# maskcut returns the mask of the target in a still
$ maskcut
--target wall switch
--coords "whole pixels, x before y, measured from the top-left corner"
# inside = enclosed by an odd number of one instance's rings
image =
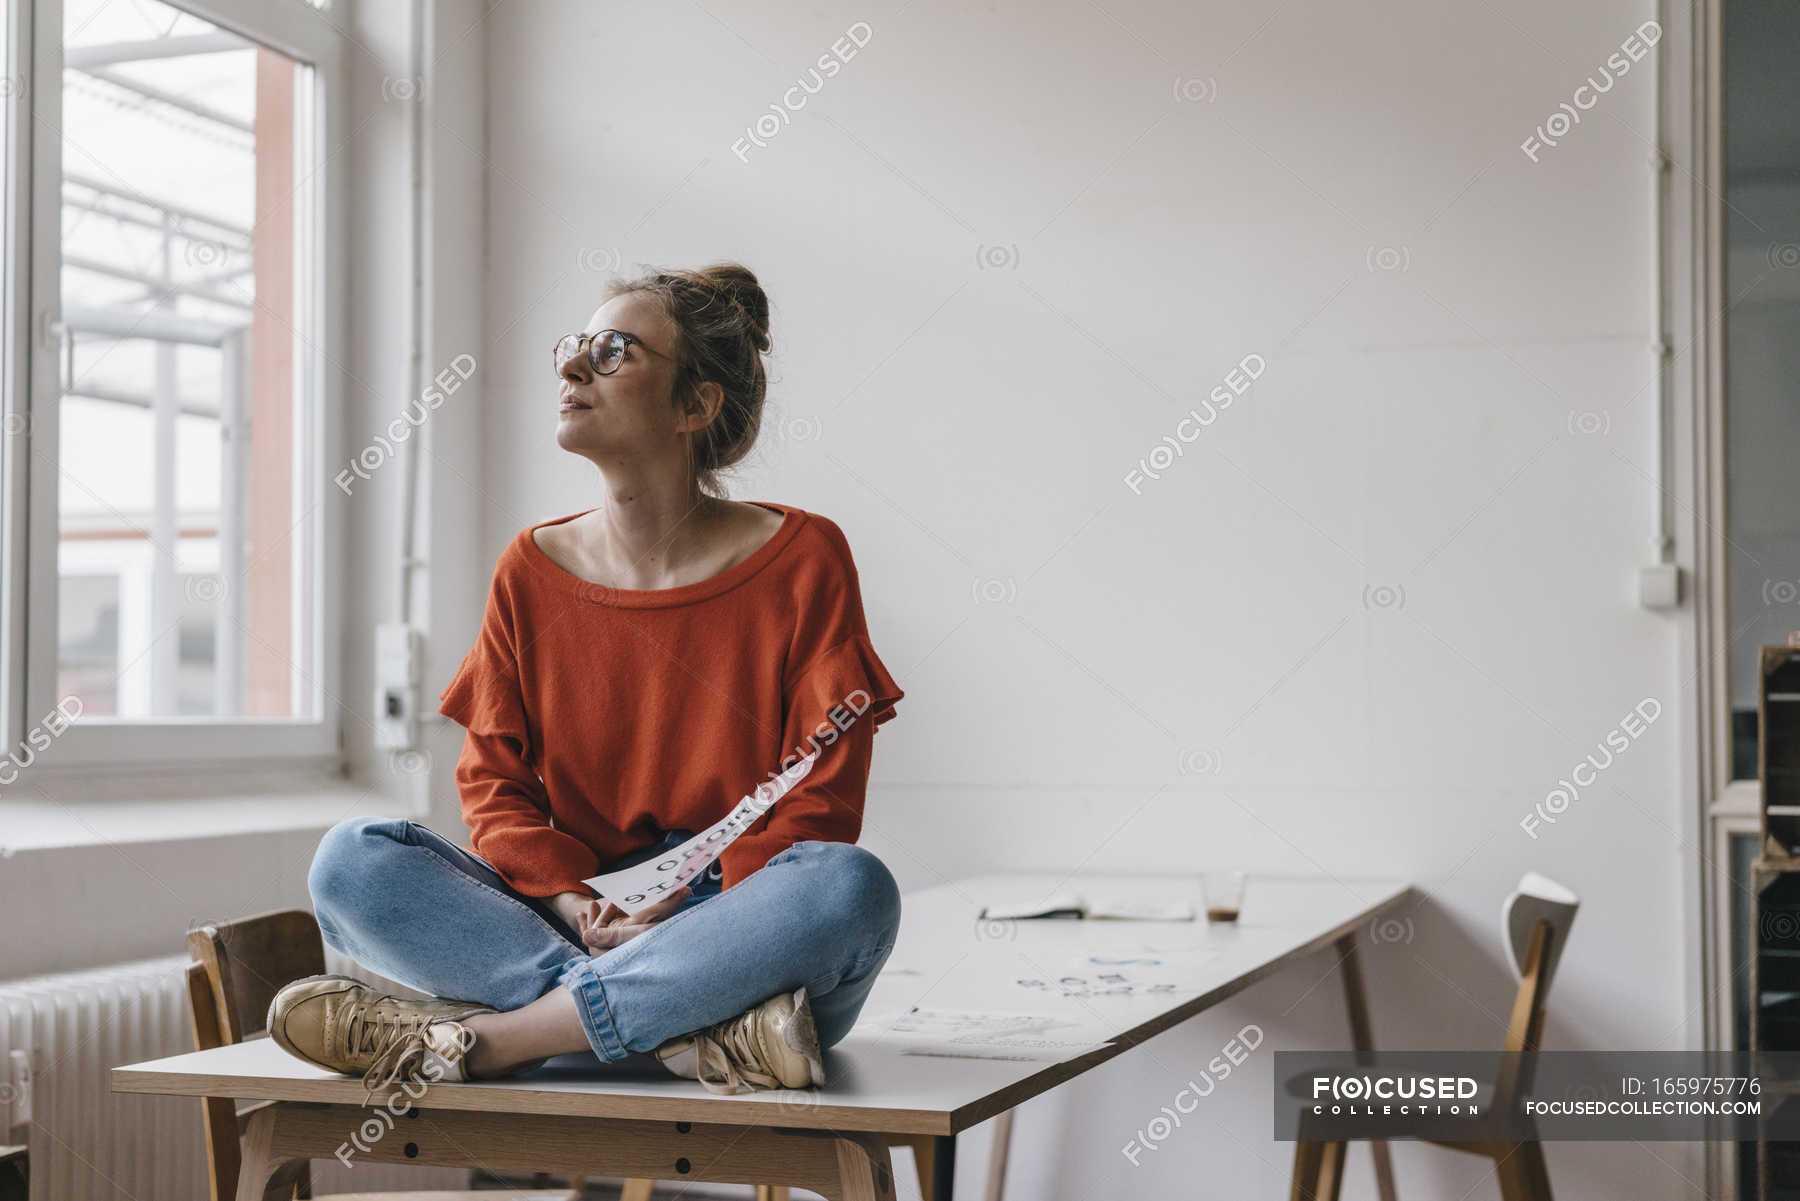
[[[374,746],[380,749],[401,750],[414,747],[417,698],[417,634],[413,628],[403,623],[383,623],[376,627],[375,650]]]
[[[1656,564],[1641,568],[1639,575],[1639,600],[1642,607],[1652,609],[1672,609],[1680,604],[1680,568],[1673,564]]]

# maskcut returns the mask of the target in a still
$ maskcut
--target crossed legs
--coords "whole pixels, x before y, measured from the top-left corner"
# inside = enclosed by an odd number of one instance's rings
[[[901,902],[893,876],[874,854],[848,843],[797,842],[728,890],[700,897],[633,940],[595,957],[543,902],[515,892],[489,865],[422,825],[401,819],[355,818],[338,823],[322,839],[308,879],[325,942],[372,970],[431,995],[473,1001],[500,1011],[465,1019],[479,1037],[468,1066],[474,1076],[496,1075],[547,1056],[586,1050],[609,1062],[654,1049],[665,1041],[734,1017],[778,993],[807,987],[821,1047],[833,1046],[853,1025],[897,934]]]

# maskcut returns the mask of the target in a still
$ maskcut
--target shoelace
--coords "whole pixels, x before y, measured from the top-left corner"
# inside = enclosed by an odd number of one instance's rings
[[[352,1013],[346,1022],[346,1039],[350,1053],[373,1052],[373,1059],[363,1078],[366,1090],[364,1101],[365,1106],[376,1089],[391,1085],[405,1078],[423,1062],[425,1051],[424,1033],[431,1020],[420,1014],[409,1014],[368,1004]]]
[[[363,1077],[365,1088],[364,1104],[367,1105],[377,1089],[384,1088],[412,1077],[423,1061],[426,1048],[422,1031],[401,1032],[397,1031],[389,1043],[379,1051],[377,1057]]]
[[[704,1088],[716,1094],[733,1094],[744,1091],[746,1081],[765,1088],[773,1089],[783,1087],[778,1079],[761,1068],[762,1062],[750,1031],[757,1015],[752,1011],[729,1021],[692,1035],[696,1046],[697,1075]],[[709,1077],[709,1060],[720,1069]]]

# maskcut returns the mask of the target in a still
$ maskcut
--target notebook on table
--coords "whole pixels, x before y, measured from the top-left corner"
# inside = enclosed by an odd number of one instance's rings
[[[1101,896],[1088,897],[1073,891],[1063,890],[1033,901],[986,904],[978,915],[980,920],[1022,920],[1046,918],[1117,920],[1171,921],[1193,920],[1196,915],[1193,903],[1183,898],[1148,899]]]

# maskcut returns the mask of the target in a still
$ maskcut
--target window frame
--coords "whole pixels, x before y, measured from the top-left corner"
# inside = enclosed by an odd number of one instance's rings
[[[341,662],[324,635],[341,624],[343,574],[327,571],[324,548],[340,545],[343,513],[324,487],[331,449],[341,443],[343,390],[335,375],[347,345],[345,220],[347,183],[336,149],[347,134],[344,38],[328,11],[301,4],[270,5],[252,0],[164,0],[312,68],[307,162],[298,169],[318,182],[310,210],[298,210],[311,250],[311,288],[300,297],[315,335],[311,346],[297,338],[293,364],[314,412],[310,431],[296,423],[295,506],[302,514],[299,557],[311,587],[299,617],[301,684],[311,716],[292,718],[173,717],[138,721],[73,721],[32,771],[113,773],[149,768],[197,773],[254,760],[303,770],[337,770],[344,760],[339,713]],[[8,333],[13,339],[8,364],[9,402],[27,414],[27,437],[7,439],[4,485],[8,489],[5,690],[0,704],[11,745],[17,746],[58,704],[58,539],[62,173],[60,131],[64,0],[14,0],[16,32],[22,23],[31,40],[12,43],[29,103],[8,106],[15,130],[22,119],[36,134],[8,166],[18,233],[9,228],[11,263],[30,267],[7,281]]]
[[[0,110],[6,124],[1,181],[5,193],[0,225],[5,241],[0,263],[0,401],[6,431],[12,431],[29,418],[30,402],[28,358],[30,307],[26,290],[32,267],[30,233],[32,126],[30,104],[10,103]],[[19,710],[25,687],[25,604],[27,575],[24,548],[28,483],[24,470],[29,458],[29,438],[8,433],[0,438],[0,514],[0,612],[0,721],[11,748],[23,731]],[[0,14],[7,24],[6,56],[0,68],[7,78],[30,85],[34,42],[31,6],[26,0],[6,0]]]

